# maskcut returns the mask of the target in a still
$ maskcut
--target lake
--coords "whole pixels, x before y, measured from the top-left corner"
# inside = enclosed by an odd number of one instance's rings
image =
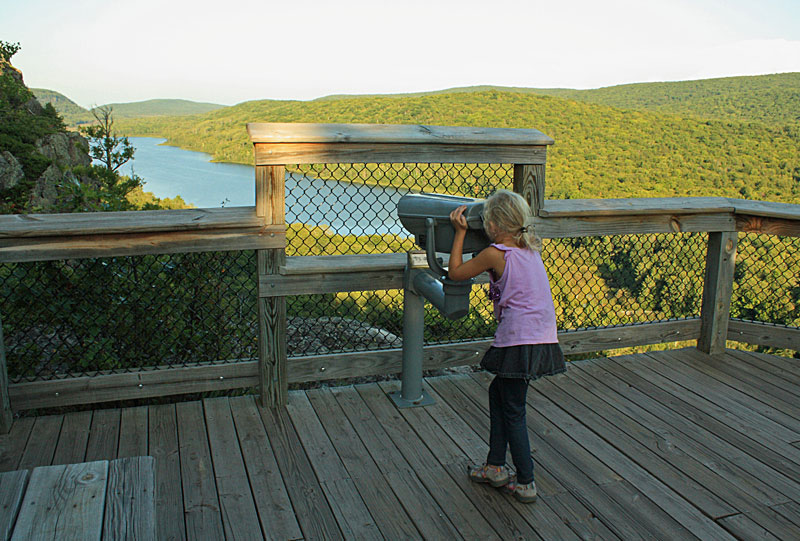
[[[238,206],[253,206],[255,202],[255,175],[253,166],[211,162],[211,155],[162,145],[166,139],[130,137],[129,141],[136,148],[135,159],[120,168],[121,174],[128,175],[134,172],[144,179],[144,189],[159,198],[171,198],[179,195],[187,202],[199,208],[212,208]],[[391,233],[409,236],[399,222],[396,212],[397,202],[405,192],[388,187],[370,186],[323,180],[306,176],[291,174],[286,177],[286,223],[300,222],[308,224],[326,226],[336,233],[362,235]]]

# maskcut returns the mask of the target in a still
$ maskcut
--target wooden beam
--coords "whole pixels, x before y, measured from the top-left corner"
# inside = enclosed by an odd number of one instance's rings
[[[257,300],[258,310],[258,346],[260,402],[262,406],[283,406],[287,403],[288,397],[286,336],[287,332],[286,301],[284,296],[265,297],[260,295]],[[274,226],[285,228],[285,169],[283,165],[268,166],[256,164],[256,205],[257,213],[262,213],[266,220]],[[273,276],[278,275],[286,260],[285,251],[283,247],[274,249],[257,251],[257,276],[259,284]]]
[[[735,319],[730,319],[728,329],[728,340],[736,341],[777,348],[800,351],[800,328],[796,327],[788,327],[758,322],[752,322]]]
[[[734,207],[727,198],[707,197],[681,197],[679,198],[643,198],[621,199],[588,199],[548,200],[542,209],[541,216],[546,218],[570,216],[586,217],[591,216],[621,216],[663,214],[695,214],[728,213],[734,212]]]
[[[10,384],[9,391],[13,410],[23,410],[146,398],[253,387],[261,381],[260,363],[256,361],[240,361],[223,364],[210,364],[177,368],[167,368],[130,373],[110,373],[96,376]],[[566,355],[575,354],[633,346],[696,339],[700,332],[700,319],[681,320],[595,329],[559,332],[559,341]],[[284,382],[291,383],[347,378],[401,372],[402,349],[391,349],[296,357],[289,358]],[[477,364],[493,340],[488,339],[461,343],[429,345],[424,348],[423,368],[427,370]]]
[[[551,145],[555,141],[538,130],[530,129],[416,125],[355,124],[294,123],[247,123],[247,130],[252,142],[257,143],[412,143],[474,145]]]
[[[6,434],[10,431],[13,421],[13,417],[10,402],[8,383],[8,376],[7,365],[4,342],[2,324],[2,318],[0,313],[0,434]]]
[[[253,387],[258,384],[258,363],[254,361],[241,361],[222,364],[210,364],[176,368],[167,368],[125,373],[111,373],[91,376],[19,383],[11,383],[8,388],[13,411],[83,404],[93,404],[114,401],[128,400]]]
[[[709,214],[653,214],[610,216],[575,216],[536,218],[534,224],[537,234],[542,238],[568,238],[594,236],[690,232],[708,232],[731,231],[736,227],[733,213],[713,213]]]
[[[544,204],[545,196],[545,164],[536,165],[520,164],[514,164],[513,190],[523,196],[530,206],[534,216],[539,216],[541,210]]]
[[[544,164],[546,157],[546,146],[501,146],[479,145],[431,144],[331,143],[255,143],[255,162],[257,166],[289,164],[314,164],[337,163],[353,164],[364,163],[517,163]]]
[[[0,263],[41,261],[67,259],[92,258],[215,251],[232,251],[258,249],[276,249],[285,247],[285,227],[268,225],[240,229],[230,228],[215,230],[120,234],[55,237],[21,237],[0,239]]]
[[[33,237],[114,234],[149,233],[171,231],[194,231],[207,229],[246,228],[256,228],[265,224],[264,220],[258,217],[254,207],[229,207],[225,208],[159,210],[151,211],[93,212],[66,214],[22,214],[0,215],[0,238]]]
[[[559,341],[565,354],[576,354],[661,343],[695,340],[700,335],[700,321],[697,317],[679,320],[609,327],[605,328],[570,331],[562,331],[558,333]]]
[[[264,274],[259,277],[259,297],[264,298],[277,298],[289,295],[299,295],[340,292],[397,289],[403,289],[403,270],[365,271],[322,273],[299,275],[284,276],[277,274]]]
[[[784,219],[796,221],[800,220],[800,205],[795,204],[760,201],[752,201],[729,198],[728,201],[735,209],[735,213],[737,214]]]
[[[558,332],[559,342],[566,355],[652,344],[697,339],[700,331],[700,319],[695,318],[682,320],[605,328]],[[290,358],[289,383],[296,383],[337,379],[344,379],[369,375],[399,373],[402,368],[402,349],[391,349]],[[488,339],[461,343],[431,345],[424,347],[423,370],[431,370],[460,366],[477,365],[492,342]]]
[[[736,231],[751,233],[750,232],[767,234],[772,235],[800,237],[800,219],[794,220],[779,218],[774,218],[752,215],[742,215],[736,214]]]
[[[734,232],[716,232],[709,235],[701,313],[701,330],[697,345],[698,349],[708,354],[724,353],[728,328],[738,234]]]
[[[407,260],[407,253],[392,253],[388,254],[368,254],[321,256],[288,256],[286,264],[280,267],[279,271],[281,275],[295,275],[318,274],[342,272],[362,272],[403,271]]]

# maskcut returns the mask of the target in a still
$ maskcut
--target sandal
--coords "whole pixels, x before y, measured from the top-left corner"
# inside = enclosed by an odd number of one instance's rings
[[[527,484],[518,484],[515,478],[510,480],[505,486],[504,490],[513,496],[514,498],[523,503],[533,503],[537,498],[537,491],[535,481]]]
[[[482,466],[474,465],[468,466],[468,475],[471,481],[478,483],[487,483],[496,488],[506,485],[510,479],[508,471],[504,466],[496,466],[484,464]]]

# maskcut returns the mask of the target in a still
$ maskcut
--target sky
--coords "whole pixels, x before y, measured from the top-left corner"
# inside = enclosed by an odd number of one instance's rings
[[[126,0],[0,0],[0,40],[22,45],[11,62],[22,71],[28,87],[57,90],[83,107],[160,98],[177,98],[228,105],[259,99],[311,99],[334,94],[375,94],[417,92],[476,85],[585,89],[639,82],[671,81],[800,71],[800,0],[546,0],[407,0],[391,2],[376,0],[227,0]]]

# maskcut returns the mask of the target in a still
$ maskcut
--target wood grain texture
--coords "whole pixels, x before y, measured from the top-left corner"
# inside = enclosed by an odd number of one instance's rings
[[[15,408],[22,410],[36,408],[98,403],[113,401],[175,395],[197,392],[217,391],[254,386],[258,383],[258,370],[256,361],[244,361],[232,363],[199,365],[190,367],[168,368],[140,372],[103,374],[96,376],[21,383],[10,385],[9,392]]]
[[[0,434],[0,472],[17,470],[25,448],[35,422],[35,417],[22,417],[14,422],[10,431],[6,434]]]
[[[304,123],[247,123],[247,131],[253,143],[358,143],[416,143],[472,145],[476,144],[493,145],[549,145],[554,143],[553,139],[534,129],[435,126],[431,125],[345,124]]]
[[[6,540],[10,539],[22,502],[26,487],[28,483],[29,471],[26,470],[13,471],[0,473],[0,539]]]
[[[760,233],[772,235],[797,237],[800,236],[800,219],[794,219],[794,220],[751,215],[742,215],[736,214],[736,231],[747,232]]]
[[[724,351],[727,338],[734,273],[738,234],[734,232],[720,232],[709,234],[701,312],[701,328],[697,346],[702,352],[718,354]]]
[[[393,253],[391,254],[368,254],[324,256],[290,256],[286,258],[286,263],[279,268],[279,273],[284,276],[314,274],[395,271],[403,272],[407,259],[407,255],[403,253]]]
[[[181,541],[186,539],[184,516],[184,505],[180,471],[181,465],[177,427],[176,408],[174,404],[148,406],[148,452],[155,460],[155,499],[158,517],[156,534],[158,540]]]
[[[13,421],[8,385],[8,375],[5,349],[2,326],[2,320],[0,317],[0,434],[7,434],[11,429]]]
[[[382,536],[354,481],[350,476],[315,412],[305,393],[290,393],[287,409],[317,477],[340,527],[345,538],[376,539]]]
[[[176,405],[178,436],[180,455],[180,471],[187,539],[224,539],[224,532],[208,439],[204,417],[202,403],[198,402],[183,402]]]
[[[34,468],[19,514],[12,539],[14,541],[31,539],[44,540],[50,539],[55,540],[64,539],[101,540],[103,517],[103,509],[106,493],[108,461],[96,461],[87,463]]]
[[[536,218],[534,222],[535,232],[542,238],[568,238],[579,237],[663,233],[732,231],[737,227],[732,213],[711,213],[709,214],[655,214],[608,216],[575,216]]]
[[[284,483],[282,475],[253,397],[244,396],[230,399],[234,422],[253,497],[264,537],[269,540],[300,539],[302,534]]]
[[[117,459],[121,414],[119,408],[97,410],[93,412],[92,421],[86,452],[85,461],[109,460]]]
[[[108,481],[103,524],[103,539],[116,540],[149,541],[157,539],[156,532],[157,516],[155,494],[155,459],[149,456],[138,456],[119,459],[109,462]]]
[[[63,416],[59,415],[36,416],[34,424],[19,462],[17,469],[32,469],[36,467],[51,465],[63,421]]]
[[[295,275],[285,276],[278,274],[265,274],[260,276],[259,283],[259,298],[283,297],[290,295],[298,295],[355,291],[368,291],[392,289],[403,289],[403,270],[373,271],[323,273],[311,275]]]
[[[285,178],[286,174],[284,165],[257,165],[255,169],[256,181],[255,197],[256,201],[256,214],[264,219],[266,224],[281,225],[285,223]]]
[[[787,327],[765,323],[753,322],[731,319],[728,324],[728,334],[727,339],[742,342],[773,347],[791,349],[796,351],[800,350],[800,328],[794,327]]]
[[[299,524],[306,539],[328,539],[332,540],[343,539],[342,534],[317,478],[314,474],[312,467],[286,409],[282,407],[258,408],[277,462],[281,472]]]
[[[90,410],[87,411],[73,412],[65,414],[54,456],[52,463],[54,465],[62,464],[79,463],[84,461],[89,435],[93,412]]]
[[[513,163],[544,164],[546,159],[546,146],[500,145],[496,146],[486,145],[428,144],[351,143],[255,143],[255,166],[294,164],[312,164],[341,163],[346,164],[369,163]]]
[[[261,406],[282,406],[286,405],[288,388],[286,339],[287,333],[286,300],[284,296],[258,298],[259,329],[258,336],[260,402]],[[281,250],[262,250],[257,253],[259,280],[278,273],[280,266],[285,265],[285,252]]]
[[[226,539],[259,539],[262,534],[242,455],[237,438],[229,401],[227,397],[203,399],[203,406],[208,433],[211,456],[214,466],[214,474]]]
[[[208,229],[255,228],[265,226],[266,222],[256,214],[256,207],[226,207],[226,208],[104,212],[95,212],[60,214],[22,214],[0,215],[0,239],[24,237],[43,237],[54,236],[58,237],[109,234],[151,233],[169,231],[199,231]]]
[[[736,214],[768,217],[796,221],[800,220],[800,204],[795,204],[760,201],[753,201],[730,198],[727,201],[734,207]]]
[[[286,244],[284,227],[264,226],[265,227],[233,228],[219,230],[189,231],[74,236],[64,237],[20,237],[0,239],[0,263],[39,261],[158,254],[283,248]]]
[[[329,389],[321,388],[307,391],[306,394],[338,455],[351,477],[383,536],[387,539],[413,539],[418,537],[419,533],[414,526],[412,521],[394,492],[386,489],[386,481],[383,476],[378,462],[373,459],[333,396]]]
[[[609,216],[632,215],[663,214],[732,213],[735,209],[728,199],[719,197],[675,197],[673,198],[641,198],[619,199],[587,199],[547,200],[540,214],[544,217],[575,216]]]
[[[539,215],[544,203],[545,183],[545,165],[532,165],[514,164],[513,191],[523,196],[529,205],[535,217]]]
[[[120,434],[117,458],[124,458],[142,456],[148,455],[148,410],[147,406],[123,408],[121,412]]]

